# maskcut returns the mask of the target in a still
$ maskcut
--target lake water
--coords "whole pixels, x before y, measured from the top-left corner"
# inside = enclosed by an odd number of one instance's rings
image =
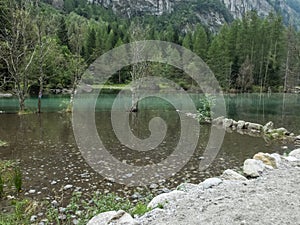
[[[82,191],[100,190],[104,192],[115,191],[129,196],[136,190],[110,181],[95,172],[85,161],[77,147],[72,128],[71,114],[57,112],[65,107],[69,98],[65,96],[51,96],[43,98],[42,104],[42,114],[30,114],[20,116],[12,113],[0,114],[0,139],[9,142],[9,147],[0,147],[0,159],[19,159],[23,172],[25,195],[31,188],[40,193],[35,193],[34,198],[42,198],[46,197],[53,198],[65,185],[70,184]],[[110,109],[116,94],[103,94],[97,103],[95,118],[97,122],[97,129],[103,143],[113,156],[119,160],[131,165],[141,165],[158,162],[172,153],[180,135],[180,122],[178,114],[170,104],[157,98],[149,98],[142,101],[140,105],[141,110],[137,114],[131,127],[132,131],[137,137],[142,138],[149,136],[148,124],[151,119],[158,116],[164,119],[168,127],[167,135],[162,143],[151,152],[144,153],[136,152],[122,145],[116,137],[112,128]],[[226,133],[224,141],[220,151],[216,158],[207,170],[201,172],[198,168],[205,148],[207,144],[210,131],[210,126],[204,124],[201,128],[200,137],[194,154],[189,161],[183,168],[168,179],[159,181],[157,189],[172,188],[183,182],[199,183],[206,178],[219,175],[226,169],[230,168],[239,170],[244,160],[252,156],[259,151],[284,153],[281,143],[267,143],[261,138],[252,137],[235,133]],[[284,127],[296,134],[300,134],[300,95],[285,94],[272,94],[271,96],[254,94],[245,94],[241,95],[225,95],[228,118],[239,119],[264,124],[272,120],[276,127]],[[0,111],[13,112],[17,111],[17,100],[9,98],[0,98]],[[36,110],[37,99],[31,98],[26,103],[29,109]],[[197,105],[201,95],[192,93],[192,97]]]

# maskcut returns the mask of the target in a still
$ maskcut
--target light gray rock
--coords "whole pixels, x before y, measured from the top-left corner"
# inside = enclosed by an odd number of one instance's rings
[[[216,118],[212,120],[212,124],[218,125],[222,125],[223,124],[224,116],[223,116]]]
[[[239,123],[237,125],[237,129],[239,129],[240,130],[245,128],[245,124],[246,122],[242,120],[240,120],[236,123]]]
[[[254,159],[247,159],[244,163],[243,167],[243,171],[246,176],[253,177],[259,177],[261,175],[265,168],[265,164],[262,161]]]
[[[218,178],[209,178],[207,179],[201,183],[200,184],[204,189],[208,189],[214,186],[217,186],[223,182],[222,179]]]
[[[280,134],[288,134],[289,133],[286,128],[282,128],[284,127],[273,130],[274,131],[275,131]]]
[[[275,158],[277,167],[279,167],[281,163],[282,162],[281,157],[278,153],[274,153],[270,155]]]
[[[175,201],[176,201],[181,198],[186,194],[186,192],[177,190],[175,190],[168,193],[164,193],[157,196],[152,199],[148,205],[148,208],[154,208],[158,206],[160,204],[164,205],[170,202]]]
[[[284,157],[284,159],[290,162],[294,162],[299,161],[299,159],[295,157],[291,156],[287,156],[289,157]]]
[[[184,183],[180,184],[177,188],[177,190],[181,191],[188,192],[195,189],[199,188],[199,185],[188,183]]]
[[[138,225],[138,222],[134,219],[131,216],[131,215],[122,210],[118,210],[120,211],[112,211],[101,213],[96,216],[95,216],[86,224],[89,225],[106,225],[110,224],[119,225]]]
[[[274,127],[274,123],[271,121],[267,123],[263,126],[263,132],[266,133],[273,129]]]
[[[225,180],[239,180],[243,181],[247,180],[247,178],[236,172],[230,169],[226,169],[228,170],[225,170],[221,176],[222,179]]]
[[[264,153],[260,152],[256,154],[255,154],[253,158],[254,159],[262,161],[265,165],[270,166],[273,168],[278,168],[279,164],[278,166],[276,158],[271,155],[267,153]]]
[[[247,129],[252,130],[262,130],[263,128],[264,127],[260,124],[254,123],[250,123],[249,121],[247,128]]]
[[[290,152],[289,155],[289,156],[294,157],[298,159],[300,159],[300,148],[298,149],[296,149]]]
[[[36,222],[37,218],[37,216],[36,215],[32,215],[30,218],[30,222],[32,223]]]
[[[66,190],[70,189],[74,186],[69,184],[67,185],[65,185],[63,189]]]
[[[226,128],[231,128],[233,125],[234,121],[231,119],[225,118],[223,121],[223,127]]]

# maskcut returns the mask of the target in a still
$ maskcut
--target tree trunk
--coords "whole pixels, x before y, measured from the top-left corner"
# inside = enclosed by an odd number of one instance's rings
[[[19,99],[19,112],[24,112],[25,110],[25,97],[23,93],[19,93],[19,97],[18,95]]]
[[[132,102],[130,112],[138,112],[138,97],[136,92],[136,88],[134,87],[131,89],[132,93]]]
[[[41,113],[41,101],[43,90],[43,79],[41,76],[39,80],[40,84],[40,85],[38,97],[38,113]]]

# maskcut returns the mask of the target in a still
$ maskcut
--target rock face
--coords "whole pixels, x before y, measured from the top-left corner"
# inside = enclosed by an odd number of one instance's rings
[[[244,162],[243,171],[246,176],[247,176],[255,178],[255,177],[259,177],[261,175],[265,168],[265,164],[262,161],[254,159],[248,159]]]
[[[243,15],[248,11],[257,10],[258,14],[262,16],[266,16],[275,9],[273,7],[268,1],[264,0],[222,0],[222,1],[228,9],[234,18],[242,18]]]
[[[130,17],[134,15],[144,14],[161,15],[164,13],[171,13],[174,9],[174,5],[178,2],[180,2],[180,0],[130,0],[97,0],[95,1],[107,8],[112,8],[114,12],[119,12]],[[93,0],[88,1],[93,2]]]
[[[105,225],[109,224],[122,225],[135,225],[139,224],[131,217],[131,215],[122,210],[118,210],[120,211],[112,211],[101,213],[98,215],[92,218],[87,224],[88,225]]]
[[[161,15],[165,13],[170,13],[176,11],[180,5],[190,4],[191,14],[195,15],[201,23],[205,25],[213,31],[218,29],[219,27],[233,18],[241,18],[246,12],[256,10],[259,16],[265,17],[271,12],[277,12],[281,13],[286,23],[287,24],[292,21],[294,26],[300,28],[300,3],[289,0],[220,0],[220,3],[216,2],[211,4],[201,3],[201,1],[192,0],[188,1],[180,0],[87,0],[90,2],[95,2],[102,5],[107,8],[111,8],[116,13],[131,17],[135,15],[151,14],[152,15]]]

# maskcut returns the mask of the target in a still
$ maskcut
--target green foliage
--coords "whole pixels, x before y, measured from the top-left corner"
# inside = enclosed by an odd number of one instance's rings
[[[30,222],[30,218],[36,210],[37,206],[37,202],[31,201],[27,199],[22,199],[24,200],[12,200],[11,202],[12,212],[11,212],[7,214],[0,214],[0,224],[3,225],[14,225],[27,224],[31,224]]]
[[[1,199],[4,193],[4,184],[1,173],[0,176],[0,197]]]
[[[22,188],[22,175],[21,171],[19,167],[15,167],[14,171],[14,175],[13,179],[14,181],[14,185],[18,192],[20,192]]]
[[[207,122],[210,121],[213,115],[212,116],[211,108],[215,103],[215,98],[212,96],[207,96],[205,97],[204,97],[199,100],[200,104],[200,106],[198,110],[197,117],[198,121],[201,123]]]
[[[151,208],[148,208],[146,204],[142,203],[139,202],[130,212],[132,216],[138,215],[139,216],[143,215],[148,212],[152,210]]]
[[[4,147],[8,146],[8,142],[0,140],[0,147]]]

